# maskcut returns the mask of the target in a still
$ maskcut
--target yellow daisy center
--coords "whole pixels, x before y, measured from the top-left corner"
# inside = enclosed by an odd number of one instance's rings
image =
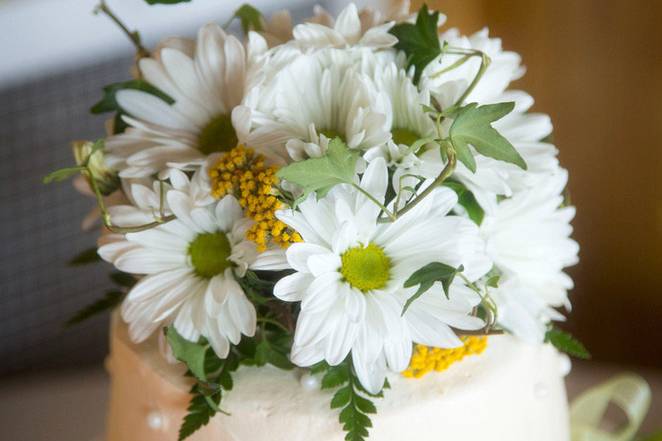
[[[418,134],[411,130],[403,128],[394,128],[391,132],[393,140],[395,144],[401,144],[409,146],[421,138]]]
[[[189,245],[188,252],[194,269],[197,275],[204,278],[211,278],[222,273],[228,268],[232,266],[232,262],[228,259],[231,254],[231,245],[226,235],[221,232],[199,234]]]
[[[341,267],[340,272],[348,283],[353,287],[363,292],[384,288],[390,279],[391,262],[389,258],[381,247],[371,242],[367,247],[359,246],[350,248],[341,255]]]
[[[198,149],[203,153],[207,155],[216,152],[223,152],[228,151],[236,146],[238,141],[236,133],[232,124],[231,117],[225,114],[221,114],[210,121],[201,131],[198,138]]]

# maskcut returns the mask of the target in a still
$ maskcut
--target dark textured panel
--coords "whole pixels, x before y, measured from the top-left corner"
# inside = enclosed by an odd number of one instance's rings
[[[82,268],[70,268],[66,262],[80,251],[94,245],[96,238],[94,233],[81,234],[79,227],[81,219],[94,205],[93,201],[77,193],[69,182],[45,186],[40,181],[49,171],[72,164],[72,158],[69,142],[74,139],[96,138],[103,134],[103,117],[90,115],[88,109],[99,98],[102,85],[127,78],[131,57],[47,78],[0,92],[0,361],[0,374],[35,367],[46,367],[97,360],[106,352],[106,319],[101,318],[65,331],[62,325],[76,310],[98,297],[110,285],[107,280],[108,266],[104,263]]]

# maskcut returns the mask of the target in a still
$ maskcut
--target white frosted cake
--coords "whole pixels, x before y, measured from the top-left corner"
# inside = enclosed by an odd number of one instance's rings
[[[381,441],[434,440],[483,441],[487,439],[509,441],[566,441],[570,439],[567,403],[563,376],[567,371],[567,358],[548,345],[528,345],[508,336],[492,336],[484,353],[464,359],[443,372],[431,373],[420,379],[390,376],[391,389],[387,390],[384,398],[376,401],[378,412],[373,418],[372,439]],[[335,412],[328,408],[331,392],[324,391],[299,370],[285,371],[270,367],[259,368],[241,367],[235,375],[235,386],[224,398],[223,407],[231,416],[218,414],[204,427],[190,437],[191,441],[342,441],[344,437]],[[131,343],[125,325],[114,316],[111,341],[112,351],[107,364],[112,378],[111,401],[106,441],[175,441],[190,398],[188,392],[192,383],[182,376],[184,366],[168,364],[161,355],[155,337],[138,345]]]

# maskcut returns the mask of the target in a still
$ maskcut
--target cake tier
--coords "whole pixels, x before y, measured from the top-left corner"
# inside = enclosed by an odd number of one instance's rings
[[[527,345],[507,336],[496,336],[489,339],[487,351],[480,355],[466,358],[443,372],[429,374],[420,379],[408,379],[395,375],[390,378],[391,387],[382,399],[377,399],[378,414],[372,416],[371,440],[380,441],[486,441],[569,441],[569,426],[563,372],[564,359],[551,347]],[[236,373],[234,389],[225,396],[221,407],[232,415],[217,414],[208,425],[188,439],[197,441],[342,441],[344,436],[339,424],[337,411],[328,408],[332,394],[301,381],[302,370],[284,371],[269,367],[243,367]],[[107,441],[174,441],[189,400],[190,383],[184,378],[182,366],[170,365],[159,354],[156,338],[137,346],[130,342],[125,325],[115,315],[112,326],[111,353],[108,362],[112,383]]]

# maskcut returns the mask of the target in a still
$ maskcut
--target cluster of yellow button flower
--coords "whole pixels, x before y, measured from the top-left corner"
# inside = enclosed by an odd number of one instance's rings
[[[281,207],[281,203],[273,194],[273,188],[278,182],[276,175],[277,168],[273,166],[266,166],[264,156],[255,153],[252,149],[239,145],[226,153],[208,170],[212,185],[212,194],[215,198],[219,199],[228,194],[234,195],[245,210],[247,216],[256,222],[249,230],[246,237],[256,243],[259,251],[264,251],[267,247],[269,239],[283,247],[302,240],[299,234],[293,231],[285,224],[275,217],[275,212]]]
[[[450,349],[432,348],[422,345],[416,345],[409,367],[401,375],[410,378],[420,378],[432,371],[443,371],[450,367],[452,364],[461,360],[466,356],[479,354],[483,352],[487,345],[487,337],[483,336],[471,336],[462,338],[464,345],[459,347]]]

